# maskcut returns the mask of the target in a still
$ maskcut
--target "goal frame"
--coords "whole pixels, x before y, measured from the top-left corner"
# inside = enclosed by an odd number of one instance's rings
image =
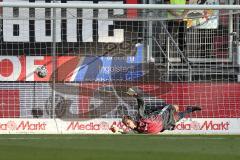
[[[56,8],[69,8],[92,9],[145,9],[168,10],[182,9],[195,10],[240,10],[240,5],[180,5],[158,4],[79,4],[57,3],[30,3],[26,2],[22,3],[8,2],[0,2],[0,7],[8,7],[31,8],[53,8],[53,15],[52,20],[53,24],[52,45],[52,52],[51,54],[53,58],[52,61],[52,67],[54,71],[56,69],[56,28]],[[65,133],[62,129],[60,132],[57,123],[61,124],[66,123],[61,120],[56,118],[53,116],[52,120],[41,120],[42,124],[38,124],[33,120],[26,121],[25,119],[20,119],[16,121],[23,126],[28,126],[30,123],[35,125],[32,125],[40,131],[36,133],[44,133],[45,127],[45,122],[49,122],[54,129],[48,133],[52,133],[56,134],[56,132]],[[83,127],[79,122],[73,121],[66,127],[69,129],[75,128],[88,127],[92,128],[92,132],[82,132],[87,134],[91,133],[95,133],[94,130],[96,126],[92,125],[92,122],[86,122]],[[56,92],[54,88],[56,83],[55,79],[56,73],[54,72],[52,81],[49,83],[52,83],[52,110],[55,111],[55,102]],[[216,121],[205,125],[213,125],[213,130],[215,126],[225,128],[228,124],[228,118],[223,122],[219,124],[220,118]],[[240,65],[240,51],[239,36],[238,32],[237,43],[237,62],[238,68]],[[107,120],[99,119],[98,121],[109,123],[118,123],[114,120]],[[190,122],[186,124],[180,124],[179,127],[188,127],[193,124]],[[151,57],[152,57],[151,53],[147,53],[147,61],[151,61]],[[237,118],[231,123],[235,124],[239,123],[239,118]],[[4,125],[15,125],[13,124],[7,124],[11,119],[7,119],[4,123]],[[234,130],[233,134],[240,134],[240,129],[238,130]],[[204,124],[205,124],[204,120],[199,120]],[[103,131],[98,133],[105,133],[104,129]],[[11,133],[20,133],[15,131]],[[238,83],[240,80],[240,74],[239,76]],[[200,134],[197,131],[196,130],[196,134]],[[191,132],[187,132],[187,134],[191,134]],[[224,134],[223,132],[219,132],[220,134]],[[116,124],[118,125],[122,127],[121,124]],[[1,122],[3,128],[3,122]],[[29,126],[30,130],[31,129],[30,125]],[[75,133],[74,131],[70,133]],[[205,134],[201,132],[201,134]],[[208,132],[204,133],[207,134]],[[104,124],[103,125],[104,128]]]

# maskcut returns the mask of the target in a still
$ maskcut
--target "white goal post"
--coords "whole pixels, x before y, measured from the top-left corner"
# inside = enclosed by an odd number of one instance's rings
[[[0,2],[0,6],[3,7],[12,7],[31,8],[73,8],[92,9],[158,9],[162,10],[179,9],[200,10],[239,10],[240,6],[238,5],[191,5],[193,4],[185,5],[180,5],[160,4],[78,4],[58,3],[37,3],[39,4],[24,2],[25,3],[19,2]]]

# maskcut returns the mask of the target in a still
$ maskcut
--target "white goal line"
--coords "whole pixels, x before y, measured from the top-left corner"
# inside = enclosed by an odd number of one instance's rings
[[[209,137],[201,135],[197,136],[193,136],[189,135],[186,136],[182,135],[167,136],[163,135],[152,135],[154,136],[148,135],[122,135],[116,134],[118,135],[114,135],[114,136],[147,136],[148,139],[153,139],[160,140],[164,139],[169,140],[178,140],[183,139],[200,140],[225,140],[229,138],[227,137],[221,137],[221,135],[215,137],[215,135],[212,136],[214,137]],[[38,137],[2,137],[1,136],[0,141],[13,140],[62,140],[60,139],[67,140],[76,140],[89,139],[89,137],[87,136],[99,136],[97,135],[92,135],[76,136],[67,135],[61,136],[63,135],[49,136],[43,135],[43,137],[39,137],[39,135],[35,135]],[[236,138],[234,138],[235,141],[238,140],[236,141],[240,140],[237,136]],[[106,134],[106,136],[113,136],[113,135],[113,134],[109,134],[109,135]]]
[[[240,10],[240,5],[180,5],[160,4],[81,4],[61,3],[39,3],[19,2],[0,2],[0,7],[11,7],[30,8],[73,8],[92,9],[157,9],[161,10],[176,9],[180,9],[199,10],[210,10],[208,9],[215,10]]]

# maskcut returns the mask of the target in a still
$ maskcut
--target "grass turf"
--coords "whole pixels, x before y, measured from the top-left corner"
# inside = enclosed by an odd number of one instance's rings
[[[240,159],[240,136],[185,136],[173,135],[169,136],[165,135],[158,135],[154,136],[148,135],[0,135],[0,160],[38,160],[42,159],[51,160],[90,160],[94,159],[99,160],[129,160],[127,159],[136,160],[154,160],[165,159],[172,160],[170,159],[179,160],[205,160],[209,159],[226,160]]]

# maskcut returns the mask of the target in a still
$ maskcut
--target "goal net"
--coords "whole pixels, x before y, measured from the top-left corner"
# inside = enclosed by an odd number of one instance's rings
[[[10,4],[12,7],[6,6],[1,8],[0,27],[0,133],[110,133],[109,128],[113,123],[123,127],[121,120],[122,115],[129,115],[133,117],[137,116],[137,101],[132,97],[128,96],[126,92],[130,87],[136,89],[143,97],[147,106],[146,113],[163,102],[170,104],[178,104],[183,111],[186,106],[198,105],[202,107],[202,112],[195,113],[178,123],[176,130],[170,133],[189,133],[240,134],[240,104],[239,41],[239,10],[233,8],[221,10],[217,9],[190,9],[182,8],[168,9],[149,7],[129,8],[119,7],[124,3],[138,3],[134,0],[118,1],[98,1],[98,8],[95,1],[69,1],[65,0],[59,1],[21,0],[3,0],[0,6]],[[206,0],[205,4],[227,4],[228,1]],[[19,7],[12,4],[24,4]],[[189,2],[198,5],[194,0]],[[181,15],[176,17],[175,13]]]

